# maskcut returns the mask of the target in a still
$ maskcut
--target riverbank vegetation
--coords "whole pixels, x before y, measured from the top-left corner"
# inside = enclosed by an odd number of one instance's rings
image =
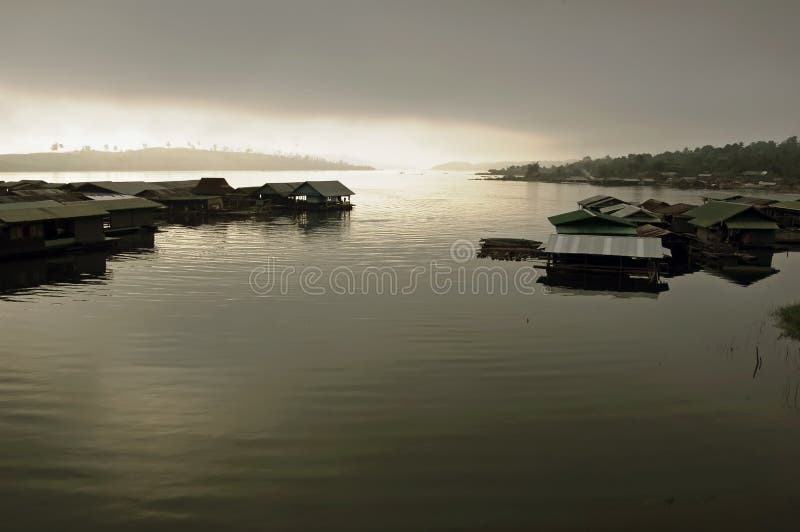
[[[779,327],[783,330],[785,335],[795,339],[800,340],[800,303],[786,306],[779,309],[775,312]]]
[[[608,156],[596,159],[586,157],[574,163],[552,166],[534,164],[490,170],[489,174],[512,180],[548,181],[581,180],[638,180],[645,179],[655,182],[663,182],[670,180],[673,185],[703,188],[734,186],[744,184],[765,185],[800,186],[800,144],[796,135],[781,142],[761,141],[746,144],[739,142],[720,147],[706,146],[676,151],[667,151],[653,155],[648,153],[633,154],[617,157]]]

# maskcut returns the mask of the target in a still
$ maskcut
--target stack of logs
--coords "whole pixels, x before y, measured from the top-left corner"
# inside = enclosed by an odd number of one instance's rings
[[[485,238],[480,240],[480,249],[477,254],[478,258],[488,257],[497,260],[510,260],[519,261],[534,258],[547,258],[544,252],[541,248],[542,242],[530,240],[507,238]]]

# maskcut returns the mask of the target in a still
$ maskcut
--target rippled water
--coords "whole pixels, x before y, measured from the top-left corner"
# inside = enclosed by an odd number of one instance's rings
[[[356,191],[353,212],[311,216],[279,216],[195,226],[171,225],[156,235],[155,248],[57,265],[36,262],[1,270],[0,316],[5,332],[0,349],[0,499],[4,529],[109,529],[353,530],[716,529],[794,529],[800,474],[800,347],[776,331],[768,314],[776,307],[798,298],[800,263],[797,254],[777,254],[772,260],[779,273],[746,287],[705,271],[669,279],[669,291],[653,296],[572,290],[490,294],[488,289],[436,292],[425,277],[411,293],[392,295],[365,285],[347,295],[311,295],[296,274],[283,289],[253,291],[249,279],[272,263],[277,273],[316,267],[325,280],[344,267],[358,280],[369,267],[393,267],[401,281],[435,263],[470,277],[481,266],[499,266],[511,276],[527,265],[451,258],[453,242],[498,236],[544,239],[550,231],[547,216],[573,207],[577,199],[608,191],[587,186],[473,181],[464,173],[414,175],[383,172],[316,174],[221,172],[236,187],[271,181],[337,178]],[[629,200],[698,201],[694,192],[620,188],[612,193]],[[146,180],[196,178],[196,174],[151,174]],[[36,176],[54,181],[86,178],[85,174]]]

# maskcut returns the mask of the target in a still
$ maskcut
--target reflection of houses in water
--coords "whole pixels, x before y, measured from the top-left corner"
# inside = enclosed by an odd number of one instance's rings
[[[106,271],[106,264],[107,254],[103,252],[69,254],[0,262],[0,289],[5,292],[11,292],[22,289],[51,284],[71,284],[83,282],[87,280],[104,278]]]
[[[703,258],[702,267],[711,274],[728,280],[742,286],[748,286],[780,272],[772,266],[773,250],[750,250],[749,252],[736,255],[727,255],[714,258]]]
[[[114,239],[111,253],[104,251],[97,251],[85,253],[66,253],[14,260],[0,261],[0,291],[8,293],[44,285],[65,284],[77,284],[94,280],[102,280],[107,278],[107,262],[116,253],[127,252],[148,253],[154,248],[154,234],[148,230],[136,233],[124,235]]]
[[[294,219],[298,226],[305,231],[311,231],[327,227],[332,227],[341,226],[350,221],[350,211],[346,210],[303,210],[297,212]]]

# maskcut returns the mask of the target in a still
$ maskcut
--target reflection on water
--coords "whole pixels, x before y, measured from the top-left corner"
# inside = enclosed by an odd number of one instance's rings
[[[620,292],[585,294],[579,289],[500,294],[449,291],[440,295],[423,283],[411,294],[309,295],[292,283],[286,293],[258,297],[247,284],[251,271],[271,259],[286,267],[314,266],[327,274],[337,268],[390,267],[405,271],[437,261],[447,266],[496,266],[509,274],[529,265],[472,258],[455,265],[450,254],[452,242],[504,235],[543,241],[552,229],[546,217],[603,190],[587,185],[481,182],[454,173],[418,176],[368,172],[323,174],[317,179],[340,179],[357,193],[358,206],[351,212],[299,218],[286,214],[197,225],[170,223],[155,235],[154,248],[112,253],[99,277],[74,284],[40,284],[0,300],[4,337],[0,350],[0,505],[6,529],[267,530],[667,530],[703,528],[733,530],[792,530],[800,493],[800,414],[794,405],[800,370],[797,342],[779,335],[768,315],[800,294],[800,262],[796,253],[772,256],[774,274],[745,288],[705,271],[669,278],[669,290],[650,297],[614,297]],[[636,202],[656,196],[672,203],[696,201],[692,192],[619,187],[614,194]],[[234,187],[309,179],[307,174],[232,173],[222,173]],[[144,180],[190,179],[197,176],[146,174]]]
[[[0,291],[7,296],[26,289],[50,285],[58,285],[62,295],[69,285],[76,285],[87,282],[95,283],[107,280],[107,260],[119,253],[146,252],[153,249],[155,241],[153,231],[143,231],[137,233],[119,236],[115,238],[110,252],[68,253],[21,259],[0,261]]]
[[[12,293],[17,290],[49,284],[79,283],[87,280],[104,278],[106,271],[106,253],[103,252],[59,255],[50,257],[43,257],[14,261],[0,261],[0,289],[4,293]]]

